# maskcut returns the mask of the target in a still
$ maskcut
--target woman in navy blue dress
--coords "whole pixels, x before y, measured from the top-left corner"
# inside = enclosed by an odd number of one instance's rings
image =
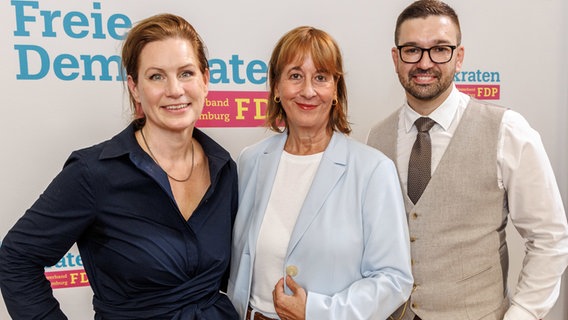
[[[96,319],[237,319],[237,315],[229,300],[221,291],[225,287],[230,255],[231,231],[237,208],[237,187],[236,166],[229,153],[195,126],[203,107],[208,90],[209,75],[204,46],[198,34],[186,20],[175,15],[161,14],[141,21],[131,29],[123,45],[122,62],[126,73],[134,119],[126,129],[111,139],[94,146],[73,152],[62,170],[39,198],[4,238],[0,252],[0,286],[10,315],[15,319],[66,319],[44,274],[44,268],[55,264],[76,241],[94,294],[93,302]]]

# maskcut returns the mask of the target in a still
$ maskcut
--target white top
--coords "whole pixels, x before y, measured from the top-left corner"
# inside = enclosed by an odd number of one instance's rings
[[[518,112],[507,110],[503,116],[499,133],[496,166],[499,187],[506,190],[511,221],[526,242],[526,254],[518,283],[512,298],[512,305],[505,316],[504,320],[542,319],[553,306],[559,295],[561,276],[568,263],[568,230],[565,211],[552,168],[539,135]],[[432,173],[434,173],[462,117],[470,99],[469,95],[459,92],[454,85],[452,93],[429,117],[437,122],[430,131],[432,146]],[[409,158],[417,133],[414,121],[421,116],[406,103],[399,116],[397,148],[397,160],[400,179],[406,193]]]
[[[250,304],[254,309],[266,314],[275,314],[272,292],[277,282],[282,277],[284,265],[284,258],[288,248],[288,244],[298,216],[306,196],[309,190],[324,152],[305,156],[293,155],[283,151],[278,169],[258,238],[252,281]]]

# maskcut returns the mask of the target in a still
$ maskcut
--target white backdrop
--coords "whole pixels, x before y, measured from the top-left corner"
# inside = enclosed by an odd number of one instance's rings
[[[238,94],[266,91],[266,85],[246,76],[247,65],[254,61],[268,61],[272,46],[284,32],[299,25],[311,25],[326,30],[336,38],[344,55],[353,137],[363,142],[372,124],[385,117],[401,104],[404,95],[394,72],[390,55],[396,16],[410,1],[350,0],[291,0],[279,2],[258,0],[231,1],[227,0],[198,1],[150,0],[97,1],[13,0],[0,2],[1,59],[0,63],[4,121],[0,127],[0,144],[2,151],[0,162],[0,205],[2,218],[0,222],[0,240],[58,172],[71,151],[106,140],[124,128],[129,121],[127,96],[123,84],[115,79],[117,71],[111,61],[108,71],[113,80],[106,80],[96,63],[90,71],[85,67],[85,59],[100,55],[107,58],[120,53],[120,41],[116,39],[125,32],[120,23],[134,22],[153,14],[164,12],[176,13],[188,19],[202,36],[209,49],[209,58],[227,63],[227,83],[211,83],[210,91],[234,91]],[[537,2],[526,0],[447,1],[460,15],[466,54],[463,68],[467,76],[458,83],[483,88],[498,86],[498,100],[493,101],[521,112],[540,133],[554,168],[563,198],[568,199],[568,66],[565,55],[568,50],[568,4],[563,0],[545,0]],[[227,148],[235,158],[243,147],[267,135],[266,128],[237,127],[232,119],[225,127],[203,129]],[[89,287],[68,285],[54,291],[70,319],[92,319],[91,292]],[[523,254],[522,242],[514,229],[509,228],[511,264],[509,282],[515,284]],[[559,301],[547,320],[568,320],[568,289],[565,284]],[[75,259],[79,252],[73,249],[70,258],[47,270],[69,272],[82,270]],[[0,319],[9,319],[4,304],[0,301]],[[484,73],[498,77],[489,82],[478,76]],[[236,55],[241,62],[230,61]]]

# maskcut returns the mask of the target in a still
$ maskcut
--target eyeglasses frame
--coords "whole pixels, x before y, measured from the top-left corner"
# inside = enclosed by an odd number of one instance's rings
[[[425,48],[419,47],[415,45],[397,45],[396,47],[399,53],[399,56],[402,62],[410,64],[416,64],[418,63],[422,60],[425,50],[428,54],[429,60],[436,64],[444,64],[449,62],[452,60],[455,49],[460,45],[439,45],[433,46],[429,48]],[[443,62],[437,62],[432,59],[430,52],[430,50],[439,47],[448,47],[451,49],[451,53],[449,58],[447,61]],[[419,59],[415,62],[408,62],[403,59],[401,50],[406,47],[413,47],[421,50],[421,54]]]

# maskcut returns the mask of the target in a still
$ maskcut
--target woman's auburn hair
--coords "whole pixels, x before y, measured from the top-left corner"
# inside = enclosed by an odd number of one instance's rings
[[[276,132],[283,132],[282,125],[288,130],[289,126],[286,114],[280,102],[275,100],[275,89],[282,75],[284,68],[289,64],[298,61],[302,61],[306,56],[311,56],[316,68],[332,74],[336,87],[336,100],[330,111],[328,125],[328,129],[348,134],[352,132],[347,117],[348,106],[347,101],[347,92],[344,77],[342,57],[339,47],[334,39],[327,32],[308,26],[300,26],[286,33],[277,43],[272,53],[268,66],[269,94],[266,112],[266,126]]]

